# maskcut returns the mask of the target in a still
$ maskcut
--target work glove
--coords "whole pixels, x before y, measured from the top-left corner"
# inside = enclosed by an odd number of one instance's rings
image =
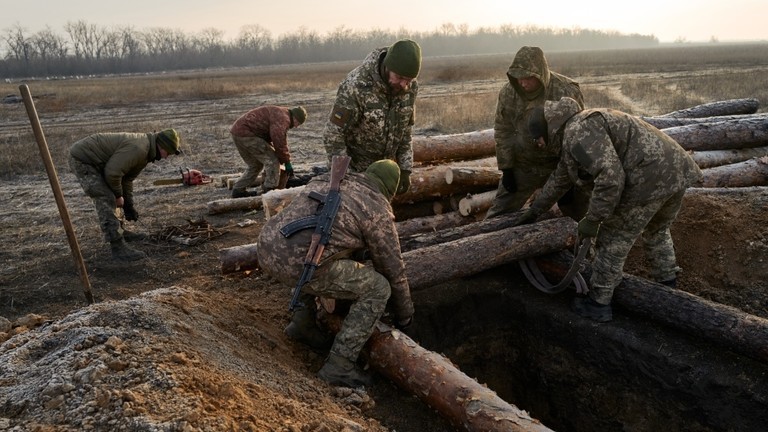
[[[399,182],[398,187],[396,194],[402,194],[407,192],[410,188],[410,179],[411,171],[401,170]]]
[[[517,226],[533,223],[540,215],[539,211],[533,208],[528,208],[515,218],[512,222],[512,227]]]
[[[516,184],[513,169],[502,169],[502,177],[501,182],[505,189],[510,193],[516,192]]]
[[[293,167],[290,161],[284,164],[286,173],[287,174],[289,178],[293,178],[295,176]]]
[[[600,226],[600,222],[595,221],[588,219],[585,217],[579,221],[578,226],[578,231],[579,239],[588,238],[592,238],[596,237]]]
[[[125,200],[123,208],[124,215],[126,220],[131,221],[138,221],[139,215],[133,204],[132,200]]]

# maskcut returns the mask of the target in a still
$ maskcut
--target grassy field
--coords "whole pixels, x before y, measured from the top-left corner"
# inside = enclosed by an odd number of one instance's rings
[[[36,107],[48,135],[52,154],[62,156],[71,142],[92,132],[114,130],[155,130],[174,120],[193,116],[221,126],[215,134],[215,139],[228,139],[227,126],[241,111],[261,103],[300,103],[308,106],[313,117],[319,120],[326,116],[339,81],[360,61],[179,72],[150,75],[87,77],[26,82],[36,99]],[[768,44],[730,45],[705,45],[617,51],[552,52],[547,54],[550,68],[580,81],[588,107],[610,107],[638,115],[655,115],[712,101],[739,98],[754,98],[768,102]],[[506,80],[505,73],[515,53],[493,55],[450,57],[426,57],[419,80],[422,89],[417,104],[416,133],[459,133],[492,127],[498,90]],[[41,167],[23,104],[1,104],[0,110],[0,176],[6,177],[37,170]],[[19,83],[0,83],[0,95],[19,94]],[[101,120],[90,113],[112,109],[111,120]],[[318,121],[304,126],[319,129],[308,139],[317,140],[324,122]],[[164,107],[159,115],[141,115],[142,111],[151,114],[160,104]]]

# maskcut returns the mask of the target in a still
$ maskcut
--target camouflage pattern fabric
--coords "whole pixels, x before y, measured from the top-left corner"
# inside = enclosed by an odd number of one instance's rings
[[[659,282],[674,279],[682,269],[677,264],[670,228],[680,210],[685,191],[684,189],[667,197],[654,200],[643,205],[620,205],[600,226],[595,243],[595,256],[592,268],[593,272],[590,281],[591,289],[588,295],[600,304],[610,304],[615,287],[621,282],[624,264],[629,253],[638,236],[642,236],[644,252],[650,266],[650,279]]]
[[[413,306],[400,250],[399,240],[390,203],[378,189],[377,185],[361,173],[348,172],[340,185],[341,203],[335,221],[330,242],[326,247],[319,266],[307,288],[325,296],[352,299],[361,305],[352,307],[356,312],[347,316],[344,326],[348,328],[348,338],[344,336],[338,341],[345,346],[334,346],[338,354],[346,356],[356,350],[362,336],[372,330],[371,316],[380,317],[384,309],[380,307],[382,296],[386,297],[383,302],[391,307],[398,321],[413,316]],[[286,208],[266,222],[259,235],[257,256],[263,271],[287,286],[294,287],[301,274],[313,229],[306,229],[286,238],[279,232],[280,228],[293,221],[316,213],[319,204],[308,196],[312,190],[324,194],[329,190],[329,174],[314,177]],[[367,249],[371,261],[363,264],[350,260],[350,255]]]
[[[233,140],[240,155],[248,166],[244,172],[233,185],[233,190],[244,190],[255,183],[259,174],[264,170],[264,180],[262,184],[262,190],[267,191],[275,188],[279,185],[280,171],[280,164],[272,145],[263,139],[258,137],[243,137],[232,135]]]
[[[257,137],[271,144],[271,151],[275,154],[275,158],[282,164],[290,161],[291,159],[287,138],[287,133],[291,126],[291,120],[288,108],[274,105],[265,105],[253,109],[247,112],[235,121],[230,129],[230,133],[235,137],[240,137],[244,138]]]
[[[595,273],[593,277],[593,299],[603,304],[610,303],[614,287],[620,282],[625,259],[634,240],[642,233],[654,276],[658,281],[671,279],[679,269],[676,264],[669,228],[678,212],[685,189],[699,181],[702,176],[700,169],[689,155],[676,141],[648,123],[625,113],[609,109],[581,110],[573,100],[545,102],[545,116],[550,126],[562,125],[551,141],[562,148],[562,157],[557,167],[531,206],[540,212],[546,211],[560,197],[574,185],[586,187],[593,186],[586,219],[602,223],[596,240]]]
[[[341,328],[336,335],[330,351],[349,360],[354,362],[373,331],[375,324],[384,312],[391,293],[390,285],[386,278],[371,267],[349,259],[339,259],[328,263],[324,271],[305,286],[304,291],[323,297],[352,301],[349,311],[344,320]]]
[[[360,66],[351,71],[339,86],[335,102],[325,127],[323,139],[329,165],[332,155],[347,155],[352,158],[350,167],[353,171],[362,172],[373,162],[384,159],[391,159],[397,162],[401,170],[412,171],[413,153],[411,142],[411,133],[414,122],[415,102],[418,92],[418,84],[416,80],[412,81],[409,89],[401,94],[392,94],[386,79],[381,77],[380,70],[381,62],[386,54],[387,48],[380,48],[370,53]]]
[[[524,46],[519,50],[507,72],[508,81],[501,89],[498,98],[494,130],[496,145],[496,156],[499,169],[512,169],[517,183],[517,190],[511,194],[500,184],[493,204],[487,214],[487,218],[519,210],[536,189],[540,188],[557,165],[559,154],[556,149],[540,149],[533,141],[528,131],[527,122],[530,111],[549,100],[557,101],[566,96],[575,99],[583,108],[583,97],[578,82],[550,70],[541,48]],[[528,95],[519,85],[516,79],[535,76],[543,84],[539,91]]]
[[[103,178],[101,173],[96,167],[84,163],[70,156],[69,161],[70,168],[77,178],[86,195],[90,197],[95,205],[100,224],[100,227],[105,236],[106,241],[110,242],[115,240],[119,240],[122,236],[120,223],[115,214],[115,196],[113,191]]]

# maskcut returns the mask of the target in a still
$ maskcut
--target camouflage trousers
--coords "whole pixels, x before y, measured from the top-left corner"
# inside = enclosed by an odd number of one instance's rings
[[[545,184],[550,175],[552,170],[540,168],[514,168],[514,173],[516,188],[515,192],[509,192],[500,181],[496,193],[493,203],[486,215],[486,219],[492,218],[499,215],[516,211],[521,209],[532,195]],[[591,190],[575,186],[558,201],[558,206],[564,215],[568,216],[578,221],[587,213]]]
[[[386,278],[371,267],[349,259],[340,259],[324,265],[324,269],[319,276],[305,286],[305,292],[319,296],[352,301],[349,311],[343,322],[341,329],[336,336],[330,352],[355,362],[360,352],[372,333],[377,320],[383,315],[391,292],[390,284]]]
[[[658,282],[671,280],[682,270],[677,264],[670,228],[680,210],[685,189],[667,197],[642,205],[620,205],[600,226],[595,243],[595,255],[591,279],[589,296],[600,304],[610,304],[616,287],[622,280],[625,261],[636,239],[641,236],[643,249],[650,268],[650,278]]]
[[[274,189],[278,186],[280,175],[280,163],[278,159],[273,146],[263,139],[256,137],[241,137],[232,135],[233,140],[238,151],[247,166],[245,171],[233,186],[233,190],[243,190],[255,184],[260,173],[264,169],[264,180],[262,186],[263,191]]]
[[[115,194],[105,181],[100,170],[92,165],[86,164],[70,156],[69,161],[70,168],[77,178],[86,195],[90,197],[95,205],[100,224],[100,227],[105,236],[106,241],[110,242],[114,240],[119,240],[122,236],[122,230],[120,222],[116,216]]]

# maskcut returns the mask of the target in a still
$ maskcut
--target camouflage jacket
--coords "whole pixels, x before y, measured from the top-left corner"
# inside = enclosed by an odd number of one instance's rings
[[[412,81],[409,90],[399,95],[392,95],[386,80],[381,77],[379,69],[388,48],[380,48],[370,53],[360,66],[351,71],[339,86],[334,106],[325,127],[323,140],[329,163],[333,155],[348,155],[352,158],[350,167],[355,171],[362,172],[373,162],[384,159],[396,160],[401,170],[411,171],[413,163],[413,152],[411,144],[411,134],[414,121],[414,106],[418,90],[417,80]]]
[[[534,47],[521,47],[507,72],[508,81],[502,88],[498,97],[494,130],[496,145],[496,156],[499,169],[518,168],[537,168],[551,172],[556,166],[560,156],[556,153],[544,152],[533,143],[528,131],[527,122],[530,111],[539,106],[543,105],[546,100],[556,101],[565,96],[575,99],[584,107],[583,97],[578,83],[567,77],[551,71],[541,49]],[[542,84],[542,89],[532,94],[526,94],[516,80],[534,75]]]
[[[71,156],[83,163],[96,167],[103,175],[104,179],[114,193],[116,198],[123,196],[127,199],[131,199],[133,195],[133,181],[148,163],[159,159],[156,144],[156,133],[97,133],[84,138],[74,143],[70,149]]]
[[[278,159],[280,163],[285,163],[291,160],[287,139],[287,133],[291,126],[291,120],[288,108],[271,105],[266,105],[255,108],[249,111],[236,120],[230,129],[230,133],[235,136],[242,137],[259,137],[272,144]]]
[[[357,251],[368,250],[375,270],[386,277],[392,288],[391,302],[398,317],[412,316],[413,308],[398,236],[390,203],[374,184],[363,173],[348,173],[340,184],[341,202],[333,227],[331,238],[323,253],[317,272],[321,272],[325,263],[341,257],[347,257]],[[267,220],[258,238],[258,261],[263,270],[271,276],[288,285],[295,285],[301,274],[313,229],[305,229],[286,239],[278,230],[286,224],[303,217],[315,214],[319,204],[308,196],[312,190],[325,194],[329,188],[329,173],[314,178],[281,212]]]
[[[550,138],[554,135],[563,152],[559,164],[532,205],[541,212],[547,209],[574,184],[593,183],[593,190],[586,217],[595,221],[602,221],[612,214],[618,205],[641,205],[670,195],[684,189],[700,180],[702,176],[700,169],[690,156],[676,141],[653,126],[638,118],[622,112],[609,109],[595,109],[581,110],[573,100],[565,99],[561,102],[546,102],[545,114],[550,130]]]

